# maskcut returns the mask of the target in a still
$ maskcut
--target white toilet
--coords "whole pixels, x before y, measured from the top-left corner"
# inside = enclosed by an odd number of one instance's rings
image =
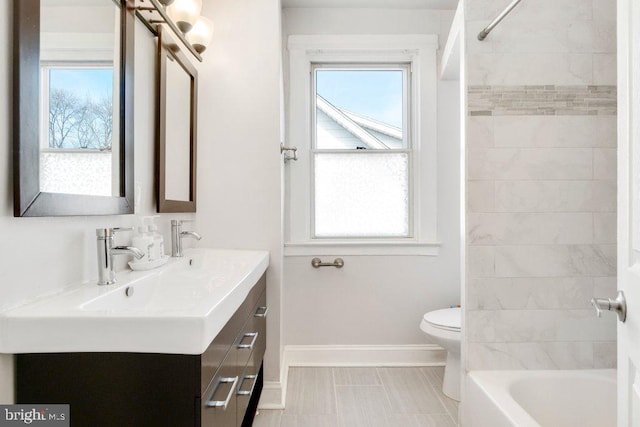
[[[461,310],[458,306],[454,308],[442,309],[429,312],[425,314],[419,328],[429,336],[430,341],[443,347],[447,352],[447,357],[442,390],[444,394],[451,398],[460,401],[460,395],[461,368],[460,364],[461,342]]]

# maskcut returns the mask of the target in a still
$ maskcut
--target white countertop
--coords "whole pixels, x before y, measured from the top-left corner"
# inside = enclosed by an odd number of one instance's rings
[[[0,313],[0,353],[103,352],[131,352],[189,354],[202,354],[238,308],[268,267],[270,255],[265,251],[210,249],[186,249],[184,258],[172,258],[165,266],[149,271],[124,271],[117,274],[118,283],[106,286],[87,283],[66,289],[61,293],[36,299],[29,303]],[[124,294],[127,287],[134,288],[131,297]]]

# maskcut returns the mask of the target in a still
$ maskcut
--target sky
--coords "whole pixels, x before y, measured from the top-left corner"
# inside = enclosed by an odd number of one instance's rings
[[[112,97],[113,89],[113,69],[101,69],[97,68],[83,69],[68,69],[63,68],[59,69],[50,69],[49,85],[51,89],[64,89],[69,90],[80,99],[84,99],[88,95],[97,100],[105,96]]]
[[[316,74],[316,89],[318,94],[337,107],[398,127],[402,129],[402,71],[398,70],[329,70],[317,69]]]

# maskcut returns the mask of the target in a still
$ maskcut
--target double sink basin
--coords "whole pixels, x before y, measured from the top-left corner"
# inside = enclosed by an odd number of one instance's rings
[[[88,283],[66,289],[58,294],[41,298],[19,307],[0,313],[0,353],[104,352],[131,352],[185,354],[202,354],[245,299],[251,289],[265,272],[269,262],[269,253],[264,251],[227,250],[221,249],[187,249],[183,258],[172,258],[163,267],[148,271],[129,271],[117,273],[118,283],[104,287]]]

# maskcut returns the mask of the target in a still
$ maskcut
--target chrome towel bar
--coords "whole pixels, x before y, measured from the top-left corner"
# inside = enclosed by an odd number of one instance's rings
[[[314,268],[327,267],[331,267],[342,268],[344,265],[344,260],[341,258],[336,258],[333,262],[329,263],[323,263],[321,259],[316,257],[312,259],[311,264]]]

